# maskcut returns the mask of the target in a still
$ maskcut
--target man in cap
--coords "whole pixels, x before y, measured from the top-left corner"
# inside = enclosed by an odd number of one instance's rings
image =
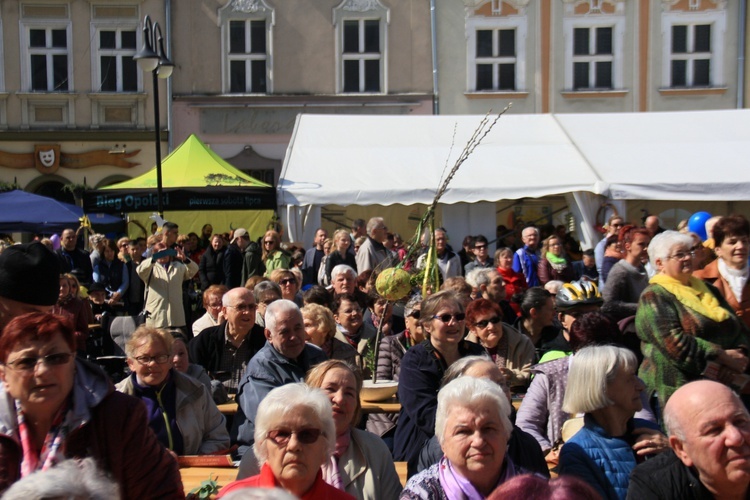
[[[56,303],[59,295],[59,286],[60,264],[56,255],[39,242],[11,246],[0,253],[0,330],[15,317],[30,312],[49,312]]]
[[[232,289],[243,285],[242,276],[244,258],[243,257],[244,251],[250,243],[250,238],[246,229],[242,228],[238,228],[234,232],[230,243],[227,248],[223,261],[224,271],[224,284],[227,288]]]

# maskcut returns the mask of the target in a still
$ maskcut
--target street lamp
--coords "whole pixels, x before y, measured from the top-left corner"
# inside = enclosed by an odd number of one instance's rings
[[[155,136],[156,167],[157,173],[157,204],[159,216],[163,216],[162,184],[161,145],[159,106],[159,93],[158,78],[165,79],[171,77],[174,65],[167,57],[164,48],[164,41],[159,23],[152,23],[150,17],[147,15],[144,20],[142,48],[133,58],[144,72],[152,72],[153,82]]]

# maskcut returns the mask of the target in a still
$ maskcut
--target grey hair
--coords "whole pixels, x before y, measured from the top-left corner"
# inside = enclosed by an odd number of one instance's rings
[[[297,500],[298,497],[278,487],[271,488],[255,487],[243,488],[235,490],[221,497],[226,500]]]
[[[653,237],[648,247],[648,254],[651,265],[654,269],[658,269],[656,262],[657,260],[664,261],[668,258],[673,247],[677,245],[684,245],[689,249],[694,245],[692,238],[688,235],[672,230],[667,230]]]
[[[289,312],[296,312],[302,319],[302,314],[298,306],[292,301],[285,299],[280,299],[267,306],[264,319],[265,323],[265,328],[270,331],[272,335],[276,335],[276,324],[278,316],[281,314]]]
[[[668,436],[674,435],[681,441],[685,441],[685,433],[679,421],[678,415],[673,411],[671,405],[666,405],[663,412],[663,423]]]
[[[474,355],[463,357],[451,364],[445,372],[441,381],[441,387],[443,387],[454,380],[460,377],[473,366],[478,363],[485,362],[492,362],[491,358],[485,355]]]
[[[574,355],[568,376],[568,381],[563,402],[563,410],[570,414],[586,413],[605,408],[613,403],[608,396],[608,384],[613,381],[620,367],[630,370],[636,370],[638,365],[636,356],[629,349],[608,345],[606,346],[591,346],[581,349]]]
[[[477,288],[483,285],[488,286],[491,282],[493,276],[499,274],[495,268],[475,268],[466,275],[466,280],[468,284],[474,288]]]
[[[96,461],[92,458],[66,460],[46,470],[39,470],[15,482],[3,495],[2,499],[19,500],[25,500],[33,498],[84,498],[94,500],[120,500],[119,488],[116,482],[106,476],[104,472],[97,468]]]
[[[373,217],[368,220],[366,228],[367,234],[369,236],[375,228],[378,225],[384,222],[384,219],[381,217]]]
[[[226,307],[233,306],[236,299],[240,296],[244,296],[245,292],[253,294],[253,292],[244,287],[237,287],[231,289],[225,293],[222,297],[222,306]]]
[[[416,293],[411,296],[407,302],[404,307],[404,316],[409,316],[414,310],[417,306],[421,306],[422,297],[421,293]]]
[[[282,292],[279,285],[275,282],[269,280],[265,281],[262,281],[254,286],[253,293],[255,299],[259,304],[267,292],[272,291],[276,293],[278,297],[282,297]]]
[[[343,273],[350,274],[355,280],[357,276],[357,272],[350,266],[345,264],[340,264],[333,267],[331,271],[331,283],[338,277],[338,275]]]
[[[564,282],[559,280],[549,280],[544,286],[545,289],[553,295],[556,295],[564,285]]]
[[[540,229],[535,226],[528,226],[522,230],[521,233],[522,237],[528,230],[532,230],[536,233],[537,237],[540,237]]]
[[[306,408],[312,410],[316,415],[321,426],[322,434],[326,440],[326,461],[330,458],[335,446],[336,438],[332,406],[327,396],[320,389],[310,387],[303,383],[292,383],[273,389],[260,403],[258,407],[255,422],[253,450],[260,466],[266,462],[268,457],[266,442],[270,431],[274,429],[274,425],[286,414],[298,408]]]
[[[450,382],[439,390],[435,426],[435,434],[440,444],[443,444],[446,423],[451,410],[457,407],[468,408],[473,408],[482,403],[490,403],[490,406],[498,408],[498,413],[507,437],[511,434],[513,426],[508,417],[511,413],[509,400],[498,385],[487,379],[462,376]]]

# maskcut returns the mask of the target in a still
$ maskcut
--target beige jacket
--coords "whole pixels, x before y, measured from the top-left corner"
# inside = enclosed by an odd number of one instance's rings
[[[505,368],[511,369],[512,375],[508,380],[508,384],[514,391],[523,392],[527,389],[531,379],[531,366],[536,362],[534,345],[528,337],[507,324],[503,323],[503,334],[508,340],[508,350]],[[470,332],[465,339],[481,345],[481,343],[477,336]]]
[[[143,282],[148,283],[145,309],[151,313],[145,324],[156,327],[179,327],[186,326],[186,322],[182,300],[183,294],[182,286],[184,281],[191,279],[199,270],[199,265],[190,260],[187,265],[177,261],[171,262],[168,269],[149,258],[141,262],[137,268],[137,273]]]
[[[357,429],[352,429],[352,440],[347,450],[338,460],[342,483],[346,492],[361,500],[396,500],[400,495],[402,488],[391,454],[384,442],[377,436],[369,432]]]

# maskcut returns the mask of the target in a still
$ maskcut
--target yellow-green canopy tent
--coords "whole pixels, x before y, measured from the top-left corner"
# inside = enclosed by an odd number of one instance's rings
[[[181,233],[195,232],[200,234],[203,224],[210,223],[216,232],[223,232],[240,227],[246,228],[254,239],[262,233],[272,218],[276,207],[274,188],[244,173],[231,165],[206,146],[198,137],[192,135],[162,161],[162,199],[164,211],[164,219],[179,224]],[[136,221],[149,230],[151,223],[150,216],[157,211],[158,201],[156,167],[132,179],[94,191],[85,192],[84,206],[87,213],[127,213],[130,221]],[[131,227],[132,236],[139,236],[141,232]]]

